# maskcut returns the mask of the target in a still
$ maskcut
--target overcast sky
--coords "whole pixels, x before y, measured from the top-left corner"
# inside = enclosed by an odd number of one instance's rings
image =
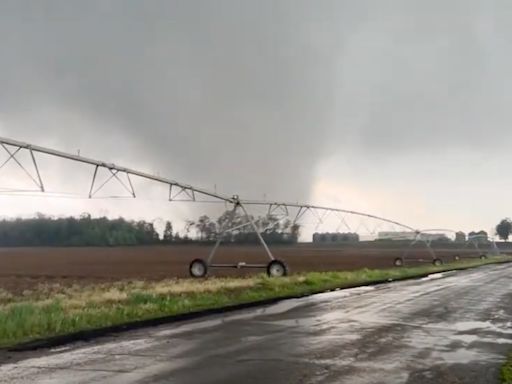
[[[230,194],[236,193],[246,198],[266,198],[311,202],[381,214],[419,228],[489,229],[511,212],[511,199],[512,85],[512,4],[508,1],[377,1],[239,1],[49,1],[0,0],[0,135],[107,160]],[[190,207],[172,209],[153,189],[145,200],[124,202],[0,197],[3,215],[29,215],[36,211],[52,214],[76,214],[86,210],[94,213],[151,219],[190,215]],[[82,192],[87,193],[90,170],[72,171],[67,165],[48,165],[42,170],[55,192],[77,186],[72,177],[84,182]],[[2,188],[19,181],[13,169],[2,170]]]

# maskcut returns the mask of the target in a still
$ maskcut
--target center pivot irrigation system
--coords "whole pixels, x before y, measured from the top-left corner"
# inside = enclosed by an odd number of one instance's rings
[[[190,263],[189,270],[192,277],[205,277],[210,269],[221,268],[251,268],[266,269],[268,276],[285,276],[288,272],[288,267],[283,261],[275,258],[262,235],[268,228],[259,228],[252,216],[248,213],[247,206],[258,206],[266,210],[267,214],[287,218],[293,218],[292,224],[296,224],[308,214],[320,224],[329,216],[334,216],[339,228],[343,227],[352,232],[357,232],[362,228],[373,234],[385,227],[404,231],[415,232],[418,240],[421,232],[407,225],[385,218],[361,212],[336,208],[300,203],[295,203],[276,201],[261,201],[241,199],[238,195],[229,196],[210,191],[162,177],[101,161],[10,139],[0,137],[0,145],[5,151],[8,157],[0,166],[0,171],[8,162],[14,162],[21,168],[32,181],[37,188],[35,192],[42,193],[46,191],[45,186],[36,155],[41,154],[87,164],[93,167],[91,183],[87,197],[92,199],[108,182],[118,182],[127,193],[127,197],[137,198],[131,177],[136,177],[163,184],[168,185],[168,200],[172,202],[212,202],[223,203],[231,208],[233,215],[240,212],[246,221],[235,226],[219,228],[217,235],[217,240],[206,259],[195,259]],[[227,234],[240,230],[247,227],[251,228],[256,234],[260,243],[264,249],[269,261],[263,264],[252,264],[241,261],[237,263],[227,264],[215,263],[214,258],[218,248]],[[106,170],[110,176],[103,182],[98,182],[98,170]],[[28,152],[30,164],[23,164],[17,156],[23,152]],[[355,218],[359,221],[357,226],[349,224],[348,217]],[[428,244],[435,264],[438,260]],[[7,190],[15,193],[28,191],[19,191]],[[34,169],[29,172],[29,166]]]
[[[433,265],[438,266],[443,264],[443,260],[437,257],[435,252],[431,245],[433,241],[434,241],[430,235],[435,234],[449,234],[456,238],[457,231],[449,229],[424,229],[418,232],[417,230],[414,238],[405,250],[402,256],[395,259],[393,264],[398,267],[403,266],[406,260],[424,261],[423,259],[411,258],[410,255],[410,251],[418,244],[423,244],[431,257],[431,261]],[[467,239],[461,244],[463,246],[457,250],[452,256],[454,261],[459,261],[461,257],[460,251],[464,251],[469,248],[473,248],[476,250],[478,257],[482,260],[487,259],[487,254],[496,255],[500,255],[500,250],[497,246],[494,240],[486,235],[478,234],[474,235],[468,235]],[[485,244],[487,249],[482,249],[480,245]]]

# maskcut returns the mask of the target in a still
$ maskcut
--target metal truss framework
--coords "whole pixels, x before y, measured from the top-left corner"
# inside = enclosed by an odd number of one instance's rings
[[[29,151],[33,165],[36,171],[37,179],[28,171],[18,159],[16,156],[22,149],[22,147],[14,146],[15,150],[14,151],[7,146],[11,144],[9,144],[2,141],[0,144],[7,154],[8,154],[8,158],[0,165],[0,170],[4,168],[11,160],[15,162],[35,184],[41,192],[44,192],[45,190],[34,153],[31,147],[25,148]]]
[[[483,252],[480,246],[483,240],[483,242],[489,242],[489,238],[485,235],[476,235],[472,236],[468,236],[468,238],[463,248],[463,249],[471,246],[477,250],[480,254],[481,255],[483,255]],[[499,249],[494,240],[491,240],[490,242],[493,254],[498,255],[501,253],[500,249]]]
[[[395,259],[395,265],[399,266],[403,265],[403,262],[408,259],[409,254],[412,248],[417,244],[424,244],[432,259],[426,261],[432,262],[436,265],[442,264],[441,259],[437,258],[435,250],[431,247],[432,239],[424,236],[433,233],[450,233],[454,235],[458,232],[451,229],[423,229],[425,230],[416,231],[416,235],[404,252],[402,258]],[[474,248],[478,252],[478,256],[483,260],[487,257],[485,252],[480,247],[483,240],[491,245],[493,255],[498,255],[501,253],[494,240],[485,235],[473,235],[475,236],[470,236],[465,240],[464,245],[460,250],[463,250],[470,247]],[[456,261],[460,259],[460,255],[458,252],[454,254],[454,258]],[[423,261],[422,259],[414,258],[415,261]]]
[[[94,169],[88,197],[93,199],[108,183],[116,182],[128,193],[127,197],[136,198],[137,194],[132,183],[131,177],[137,177],[167,185],[169,188],[168,201],[205,202],[219,202],[233,207],[233,212],[241,211],[246,220],[244,224],[231,228],[223,228],[217,237],[217,242],[211,251],[207,260],[207,266],[214,267],[234,267],[238,268],[247,267],[262,268],[267,265],[249,265],[242,263],[231,265],[213,264],[213,258],[225,234],[249,226],[255,231],[262,246],[271,262],[276,260],[261,234],[266,229],[259,228],[246,208],[250,206],[257,206],[266,208],[268,215],[280,216],[288,218],[293,216],[293,224],[297,223],[308,213],[317,220],[317,227],[325,221],[331,215],[338,223],[338,230],[343,227],[352,232],[358,232],[361,228],[375,234],[384,225],[388,225],[419,234],[422,233],[412,227],[390,219],[366,213],[338,208],[299,203],[277,201],[245,200],[236,195],[228,196],[144,172],[89,158],[14,140],[0,137],[0,144],[7,153],[9,158],[0,166],[1,170],[11,159],[24,171],[37,187],[39,192],[45,192],[42,176],[40,172],[35,154],[42,154],[91,165]],[[36,174],[34,177],[16,157],[22,151],[28,151]],[[102,183],[98,183],[98,173],[101,169],[106,170],[110,176]],[[346,220],[348,216],[353,217],[358,217],[360,221],[357,227],[350,226]],[[376,224],[371,229],[365,220],[373,220]]]

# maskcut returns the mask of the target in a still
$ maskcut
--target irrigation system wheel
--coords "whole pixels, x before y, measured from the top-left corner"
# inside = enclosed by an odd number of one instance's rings
[[[191,276],[192,277],[197,278],[201,278],[206,276],[208,272],[208,266],[206,262],[204,260],[200,259],[195,259],[190,263],[189,268],[189,272]]]
[[[435,258],[432,262],[433,265],[435,266],[439,266],[443,265],[443,261],[441,259]]]
[[[288,268],[286,264],[282,261],[275,259],[277,260],[272,260],[267,266],[267,275],[270,277],[282,277],[287,275],[288,273]]]
[[[487,255],[485,254],[481,254],[479,258],[481,259],[479,260],[486,260],[487,259]]]
[[[404,263],[403,259],[401,258],[396,258],[394,261],[394,266],[397,267],[402,267]]]
[[[453,260],[456,261],[460,261],[460,255],[457,254],[453,256]]]

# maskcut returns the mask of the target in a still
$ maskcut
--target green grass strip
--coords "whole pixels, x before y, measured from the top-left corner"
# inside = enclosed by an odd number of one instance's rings
[[[159,282],[127,281],[87,286],[64,287],[53,285],[42,285],[35,290],[16,297],[4,293],[0,298],[0,347],[7,347],[32,340],[148,319],[181,314],[277,298],[306,295],[334,289],[350,287],[384,281],[415,277],[431,273],[467,268],[510,260],[505,257],[496,257],[485,260],[468,260],[438,267],[427,265],[415,267],[384,269],[364,269],[355,271],[317,272],[298,274],[283,278],[269,278],[263,275],[247,278],[211,278],[204,280],[180,279],[167,280]],[[502,373],[509,384],[512,370],[510,363]]]
[[[503,365],[501,369],[501,380],[502,384],[512,384],[512,353],[509,355],[507,360]]]

